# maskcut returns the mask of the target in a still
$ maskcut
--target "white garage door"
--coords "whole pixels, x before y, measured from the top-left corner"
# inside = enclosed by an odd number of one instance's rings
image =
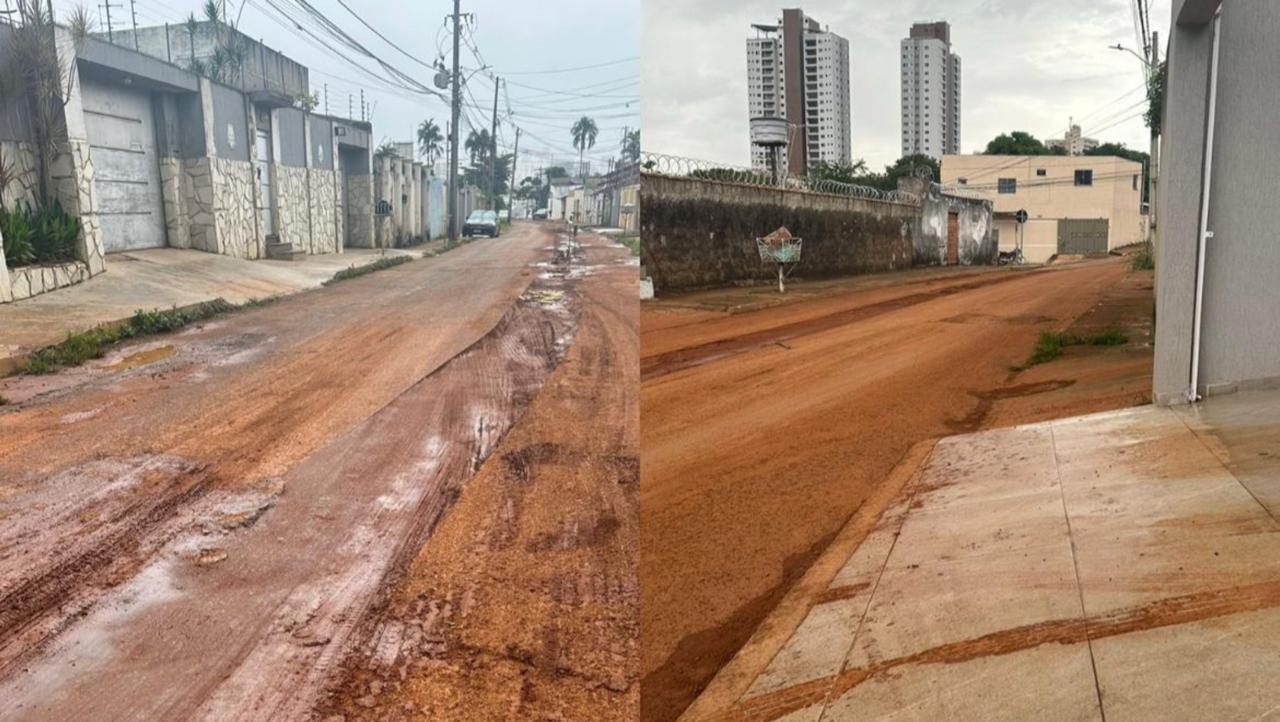
[[[106,86],[84,78],[82,85],[82,99],[99,206],[100,225],[105,249],[107,253],[165,246],[165,225],[152,111],[149,94],[120,86]]]

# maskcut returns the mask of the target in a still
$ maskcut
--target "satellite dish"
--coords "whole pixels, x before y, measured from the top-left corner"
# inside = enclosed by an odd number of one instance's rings
[[[438,71],[434,78],[434,83],[438,89],[448,89],[450,82],[450,74],[443,69]]]

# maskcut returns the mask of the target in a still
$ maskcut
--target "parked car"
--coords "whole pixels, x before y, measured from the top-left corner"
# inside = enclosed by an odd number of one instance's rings
[[[463,224],[462,235],[466,237],[485,235],[494,238],[499,236],[498,214],[492,210],[476,210],[471,213]]]
[[[548,218],[548,209],[544,208],[534,210],[532,217],[536,220],[544,220]]]

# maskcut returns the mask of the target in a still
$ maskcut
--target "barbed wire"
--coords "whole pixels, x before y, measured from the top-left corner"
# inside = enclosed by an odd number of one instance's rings
[[[641,152],[640,171],[645,174],[739,184],[851,197],[902,204],[919,205],[922,199],[916,194],[897,190],[887,191],[868,186],[846,183],[834,180],[805,178],[791,175],[782,175],[777,179],[767,170],[730,165],[680,156],[651,152]]]

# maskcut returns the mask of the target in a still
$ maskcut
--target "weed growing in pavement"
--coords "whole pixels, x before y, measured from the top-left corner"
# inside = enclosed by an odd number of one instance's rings
[[[234,310],[238,307],[220,298],[181,309],[143,311],[139,310],[126,322],[95,327],[85,331],[70,333],[63,342],[42,348],[34,352],[16,369],[15,373],[36,375],[53,373],[62,368],[78,366],[90,360],[102,357],[110,347],[128,339],[172,332],[192,323]]]
[[[638,236],[621,236],[618,240],[630,250],[632,256],[640,256],[640,237]]]
[[[1065,347],[1077,345],[1106,346],[1124,345],[1128,340],[1127,336],[1115,329],[1110,329],[1105,331],[1081,337],[1071,333],[1055,331],[1042,331],[1039,336],[1030,356],[1024,365],[1016,370],[1021,370],[1031,366],[1049,362],[1059,357]]]
[[[398,256],[381,257],[372,263],[361,266],[353,266],[337,272],[330,280],[325,281],[323,285],[327,286],[340,281],[345,280],[399,265],[414,260],[412,256],[402,255]]]

